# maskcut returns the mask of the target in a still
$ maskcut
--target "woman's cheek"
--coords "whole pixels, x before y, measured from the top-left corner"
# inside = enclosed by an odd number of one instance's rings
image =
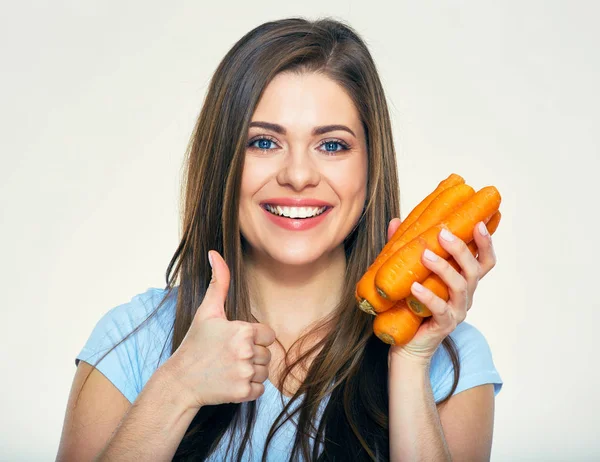
[[[353,210],[359,207],[359,215],[362,211],[366,198],[366,193],[367,177],[365,172],[363,172],[363,167],[362,163],[352,162],[342,168],[331,168],[327,173],[331,187],[335,190],[341,202],[348,206]]]

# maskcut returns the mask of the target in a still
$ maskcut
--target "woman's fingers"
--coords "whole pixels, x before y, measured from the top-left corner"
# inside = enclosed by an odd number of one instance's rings
[[[253,358],[253,363],[256,365],[269,365],[271,358],[271,353],[269,349],[263,346],[254,344],[253,349],[254,353]]]
[[[442,258],[427,248],[423,255],[423,263],[441,278],[448,288],[450,300],[460,297],[468,298],[468,293],[469,287],[465,278],[453,267],[449,264],[447,260]]]
[[[463,298],[466,302],[465,309],[470,309],[472,302],[472,297],[480,278],[480,265],[463,240],[457,238],[445,229],[440,233],[439,242],[444,248],[454,259],[461,269],[462,274],[459,274],[445,259],[440,259],[442,262],[435,262],[436,266],[435,271],[446,284],[449,290],[451,300],[457,301]],[[462,303],[455,305],[459,308],[463,307]]]
[[[271,358],[271,353],[269,349],[263,346],[255,344],[253,348],[254,353],[252,361],[253,362],[254,374],[252,378],[251,377],[251,382],[259,383],[263,383],[267,379],[269,375],[269,365]]]
[[[254,374],[251,380],[251,382],[260,383],[262,383],[268,378],[269,374],[269,370],[268,366],[264,365],[256,365],[255,363],[254,368]]]
[[[388,225],[387,236],[387,241],[389,241],[393,235],[400,226],[402,222],[399,218],[393,218]]]
[[[480,272],[479,279],[483,278],[496,264],[497,260],[490,234],[487,232],[487,228],[480,223],[476,227],[476,229],[473,234],[475,243],[477,244],[478,261],[480,266]]]
[[[252,323],[254,331],[254,343],[260,345],[265,346],[269,346],[275,341],[276,335],[273,329],[265,324],[256,323]]]
[[[466,314],[472,304],[472,298],[478,282],[480,269],[478,262],[468,249],[466,243],[449,233],[442,232],[439,239],[441,244],[454,259],[461,268],[462,274],[457,271],[448,261],[428,249],[424,253],[422,259],[424,265],[438,275],[448,288],[449,296],[448,302],[442,299],[429,290],[417,284],[413,284],[412,291],[413,295],[428,307],[432,313],[435,321],[445,333],[449,333],[466,318]]]
[[[437,324],[442,332],[446,335],[452,332],[460,322],[464,320],[466,316],[466,311],[465,309],[454,311],[451,305],[447,302],[439,297],[430,290],[422,286],[415,283],[411,288],[413,295],[431,311],[433,319]]]
[[[256,382],[250,381],[243,387],[238,388],[234,394],[233,392],[233,399],[227,402],[239,403],[258,400],[257,399],[264,394],[265,387],[262,382]]]

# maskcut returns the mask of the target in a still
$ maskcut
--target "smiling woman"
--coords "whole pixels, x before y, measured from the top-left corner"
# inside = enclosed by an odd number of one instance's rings
[[[248,253],[251,258],[263,260],[271,268],[277,265],[294,265],[297,272],[299,266],[328,265],[334,257],[344,263],[345,257],[340,245],[357,223],[365,205],[367,182],[367,149],[364,130],[355,105],[343,88],[325,75],[313,72],[288,72],[279,73],[267,86],[254,112],[249,128],[249,145],[244,162],[240,195],[240,231],[249,244]],[[304,231],[290,234],[289,230]],[[254,147],[261,142],[265,144]]]
[[[492,438],[494,396],[502,385],[485,338],[472,326],[462,321],[479,277],[491,269],[495,262],[490,237],[475,233],[480,259],[476,261],[458,238],[443,245],[462,267],[462,274],[439,263],[427,263],[446,283],[452,295],[447,304],[422,294],[417,297],[433,311],[426,344],[391,348],[373,336],[373,318],[356,307],[354,287],[399,224],[399,192],[394,145],[385,95],[368,48],[352,28],[338,21],[293,18],[264,23],[243,36],[224,57],[214,74],[188,148],[183,189],[182,238],[167,268],[165,289],[151,289],[110,310],[97,325],[75,361],[78,366],[66,412],[58,460],[316,460],[323,461],[402,460],[481,460],[489,457]]]

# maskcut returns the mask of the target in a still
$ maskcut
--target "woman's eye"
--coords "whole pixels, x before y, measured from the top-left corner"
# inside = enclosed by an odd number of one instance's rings
[[[325,151],[328,152],[333,153],[341,151],[349,150],[349,146],[347,144],[340,141],[325,141],[319,146],[325,146]],[[335,149],[336,145],[340,147],[340,149]],[[329,149],[329,148],[333,148],[334,149]]]
[[[249,143],[249,147],[250,147],[262,150],[269,150],[270,146],[270,145],[275,142],[267,138],[257,138]]]
[[[327,153],[335,153],[348,150],[350,146],[344,142],[340,140],[329,140],[322,142],[319,146],[319,148],[323,146],[325,147],[324,151]],[[275,141],[269,138],[263,137],[259,137],[249,142],[248,146],[249,148],[258,149],[263,151],[267,151],[272,149],[272,145],[276,145]]]

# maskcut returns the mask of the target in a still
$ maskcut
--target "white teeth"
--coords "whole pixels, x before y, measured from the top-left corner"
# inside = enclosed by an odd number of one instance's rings
[[[268,211],[272,213],[280,216],[284,216],[290,218],[306,218],[313,217],[319,215],[325,211],[327,207],[303,207],[273,206],[267,203],[266,207]]]

